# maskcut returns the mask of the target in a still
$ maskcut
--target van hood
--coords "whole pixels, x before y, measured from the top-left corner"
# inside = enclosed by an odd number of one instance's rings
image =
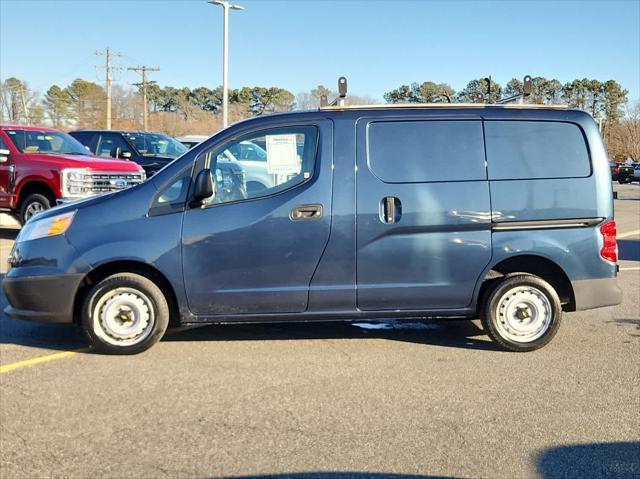
[[[57,167],[64,168],[86,168],[91,170],[100,171],[135,172],[139,172],[143,170],[138,164],[132,161],[113,159],[107,159],[91,155],[79,155],[35,153],[23,155],[30,160],[51,163],[55,163]]]

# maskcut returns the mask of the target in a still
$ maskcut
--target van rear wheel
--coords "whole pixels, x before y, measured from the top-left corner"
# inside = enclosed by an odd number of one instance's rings
[[[557,332],[562,318],[561,304],[558,295],[551,285],[539,277],[530,274],[518,273],[507,276],[495,285],[488,295],[482,309],[481,319],[484,329],[492,339],[506,349],[511,351],[520,352],[532,351],[541,348],[551,341]]]
[[[91,290],[84,303],[82,313],[82,327],[93,348],[100,352],[111,354],[136,354],[148,349],[161,339],[167,328],[169,321],[169,308],[166,298],[156,284],[144,277],[133,273],[118,273],[104,279]]]

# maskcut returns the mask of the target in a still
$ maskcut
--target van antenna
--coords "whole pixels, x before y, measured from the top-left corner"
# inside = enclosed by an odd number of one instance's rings
[[[320,107],[335,106],[344,106],[347,93],[347,77],[341,76],[338,80],[338,97],[333,101],[329,105],[328,99],[326,95],[322,95],[320,99]]]
[[[531,95],[533,87],[532,82],[532,78],[530,75],[526,75],[523,79],[523,88],[522,92],[502,99],[497,101],[496,104],[506,104],[517,101],[519,104],[523,104],[525,99]]]

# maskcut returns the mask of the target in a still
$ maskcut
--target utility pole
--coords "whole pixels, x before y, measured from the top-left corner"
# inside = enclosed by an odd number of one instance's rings
[[[27,106],[24,88],[24,84],[21,84],[19,88],[20,92],[21,100],[25,117],[26,124],[30,124],[29,117],[29,111]]]
[[[111,131],[111,84],[113,80],[112,76],[112,72],[114,68],[111,65],[111,57],[118,57],[121,55],[118,53],[113,53],[108,47],[104,52],[96,52],[96,56],[105,56],[105,63],[104,67],[100,67],[105,69],[106,97],[107,104],[106,105],[106,129]]]
[[[228,14],[230,9],[237,10],[244,10],[244,7],[232,4],[225,0],[209,0],[208,3],[214,4],[222,6],[224,10],[223,17],[223,128],[228,127]]]
[[[143,130],[148,132],[148,111],[147,88],[147,72],[156,72],[161,70],[157,67],[137,66],[139,67],[131,67],[127,69],[141,74],[142,78],[143,102]]]

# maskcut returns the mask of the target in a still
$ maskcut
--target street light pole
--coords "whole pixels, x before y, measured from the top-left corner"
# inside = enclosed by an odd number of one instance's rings
[[[229,9],[240,10],[245,8],[241,6],[232,4],[225,0],[209,0],[208,3],[220,5],[223,7],[223,106],[222,104],[223,112],[223,128],[228,127],[228,17]]]

